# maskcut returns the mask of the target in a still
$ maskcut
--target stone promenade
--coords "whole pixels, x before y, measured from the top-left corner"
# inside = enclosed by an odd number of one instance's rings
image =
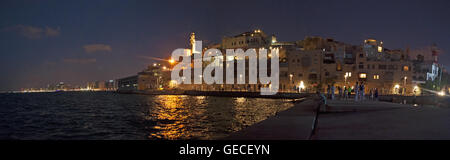
[[[450,107],[417,106],[406,104],[399,104],[386,102],[372,101],[355,102],[354,100],[328,100],[328,107],[325,109],[322,105],[319,114],[315,112],[318,104],[316,99],[308,99],[303,102],[297,104],[293,107],[263,121],[231,135],[226,139],[240,140],[307,140],[309,139],[316,140],[407,140],[450,139]],[[313,125],[316,121],[316,126],[313,133]]]

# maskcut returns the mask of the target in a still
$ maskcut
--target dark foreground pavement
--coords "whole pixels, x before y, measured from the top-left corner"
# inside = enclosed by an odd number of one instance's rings
[[[316,134],[311,138],[316,139],[349,139],[364,140],[368,139],[385,140],[395,140],[399,139],[404,140],[450,139],[450,107],[418,106],[385,102],[379,102],[371,101],[357,102],[350,100],[348,101],[329,101],[329,109],[325,112],[319,114],[317,129]]]
[[[309,139],[318,140],[383,140],[406,139],[420,140],[437,139],[450,139],[450,107],[418,106],[385,102],[373,101],[356,102],[352,100],[341,100],[329,101],[329,107],[324,111],[323,105],[317,119],[317,125],[314,132],[312,130],[315,116],[315,109],[318,105],[317,100],[309,99],[285,111],[281,112],[276,115],[241,131],[234,133],[226,139],[241,140],[305,140]]]

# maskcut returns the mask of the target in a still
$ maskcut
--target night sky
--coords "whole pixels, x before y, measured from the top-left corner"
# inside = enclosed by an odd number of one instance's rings
[[[2,0],[0,4],[0,90],[17,90],[30,87],[44,87],[48,84],[63,82],[74,84],[84,84],[89,81],[116,79],[135,74],[154,62],[150,57],[168,58],[174,49],[187,47],[189,32],[195,32],[198,38],[206,43],[219,42],[222,37],[256,29],[260,29],[269,34],[275,34],[279,41],[289,41],[300,40],[307,36],[319,36],[333,38],[339,41],[355,44],[361,44],[365,38],[375,38],[383,41],[386,48],[394,49],[410,47],[411,49],[424,47],[435,43],[443,50],[439,61],[449,67],[450,63],[450,6],[449,0],[397,1],[393,2],[376,0],[364,1],[341,1],[337,0],[327,1],[314,0],[302,1],[246,1],[242,0],[210,1],[159,1],[107,0],[103,1],[89,0],[66,1]]]

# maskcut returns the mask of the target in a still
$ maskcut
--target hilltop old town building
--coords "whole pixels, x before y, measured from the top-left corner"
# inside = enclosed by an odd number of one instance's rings
[[[418,85],[430,80],[438,79],[443,67],[437,62],[438,50],[435,46],[414,50],[388,49],[383,46],[383,42],[375,39],[368,39],[357,45],[349,44],[328,38],[314,37],[307,37],[302,40],[290,42],[279,42],[274,35],[268,35],[259,29],[249,32],[245,32],[234,36],[224,37],[220,43],[208,45],[202,49],[203,53],[210,48],[220,49],[226,61],[234,61],[237,57],[228,57],[225,50],[241,48],[245,50],[255,48],[279,49],[280,85],[279,92],[314,92],[318,89],[324,92],[329,84],[337,87],[354,86],[356,82],[365,84],[366,93],[375,88],[382,94],[421,94]],[[211,85],[203,84],[175,84],[170,79],[170,69],[176,62],[155,63],[136,75],[118,80],[119,90],[138,90],[145,91],[171,89],[184,90],[219,91],[246,91],[257,92],[265,85],[257,84],[215,84]],[[246,66],[246,75],[234,75],[235,79],[244,77],[248,83],[248,66]],[[195,36],[193,32],[190,37],[191,48],[195,42]],[[224,63],[219,65],[223,66],[225,71],[228,66]],[[203,62],[203,68],[210,63]],[[245,63],[248,65],[248,56]],[[270,66],[267,70],[270,74]]]

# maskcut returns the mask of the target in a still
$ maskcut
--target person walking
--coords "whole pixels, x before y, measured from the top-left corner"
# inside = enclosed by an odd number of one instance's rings
[[[345,96],[347,92],[346,86],[343,86],[342,89],[342,99],[345,99],[346,96]]]
[[[355,101],[358,101],[359,93],[359,86],[357,81],[356,83],[353,90],[354,90],[355,94]]]
[[[363,82],[362,81],[360,88],[360,95],[361,95],[360,99],[361,101],[365,100],[365,86]]]
[[[327,85],[327,96],[325,97],[329,98],[327,97],[331,97],[330,92],[331,92],[331,88],[330,85]]]
[[[378,89],[376,87],[375,90],[374,96],[376,101],[378,101]]]
[[[335,88],[334,84],[332,84],[331,89],[331,100],[334,100],[335,96]]]
[[[374,90],[372,88],[369,90],[370,100],[372,100],[374,99]]]
[[[320,107],[323,103],[324,107],[324,110],[322,111],[326,112],[328,106],[327,105],[327,97],[319,91],[316,92],[316,93],[318,96],[320,100],[321,104]],[[319,109],[320,111],[320,108]]]
[[[349,85],[347,88],[347,93],[346,98],[349,99],[350,99],[351,94],[352,90],[352,89]]]

